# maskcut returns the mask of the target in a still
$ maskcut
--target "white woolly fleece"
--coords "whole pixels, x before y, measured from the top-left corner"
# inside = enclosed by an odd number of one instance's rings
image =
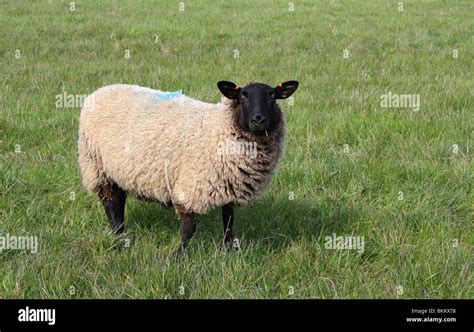
[[[99,89],[86,98],[80,117],[78,149],[80,167],[84,186],[91,192],[97,192],[104,184],[115,183],[130,195],[141,199],[159,201],[167,205],[172,204],[189,212],[204,214],[215,208],[232,202],[239,206],[245,205],[254,199],[266,189],[270,182],[284,148],[285,121],[282,114],[280,126],[268,137],[242,132],[235,124],[235,110],[231,101],[224,98],[222,103],[212,104],[198,101],[178,93],[169,93],[131,85],[111,85]],[[234,149],[221,149],[230,144],[256,146],[256,154],[242,153]]]

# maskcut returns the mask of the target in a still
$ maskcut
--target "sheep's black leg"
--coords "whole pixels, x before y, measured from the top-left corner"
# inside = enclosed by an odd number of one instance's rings
[[[188,213],[178,209],[178,213],[180,217],[181,221],[181,244],[179,249],[178,250],[178,255],[184,253],[186,248],[189,241],[193,235],[196,229],[196,217],[194,213]]]
[[[115,184],[108,184],[101,187],[98,193],[101,201],[103,205],[111,226],[114,231],[117,235],[123,233],[124,229],[124,210],[126,198],[126,193],[119,187]]]
[[[222,214],[224,229],[224,245],[229,247],[232,243],[234,237],[233,234],[234,212],[233,204],[231,203],[224,205],[222,208]]]

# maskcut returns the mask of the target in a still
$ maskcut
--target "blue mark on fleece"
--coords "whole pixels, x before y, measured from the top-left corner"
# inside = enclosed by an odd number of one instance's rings
[[[168,100],[184,96],[181,89],[177,91],[171,92],[161,91],[157,91],[156,95],[159,99],[164,100]]]

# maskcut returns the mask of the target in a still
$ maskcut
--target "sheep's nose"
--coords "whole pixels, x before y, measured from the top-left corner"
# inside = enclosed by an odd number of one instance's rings
[[[255,115],[251,120],[255,125],[260,125],[264,123],[266,119],[266,117],[259,114]]]

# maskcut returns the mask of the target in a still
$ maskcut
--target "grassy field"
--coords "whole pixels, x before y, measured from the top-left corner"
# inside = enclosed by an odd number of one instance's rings
[[[38,236],[39,246],[37,254],[27,250],[0,250],[0,298],[473,298],[474,192],[473,22],[474,8],[471,1],[403,1],[403,9],[397,1],[292,1],[221,1],[185,1],[183,9],[178,1],[68,1],[0,1],[0,111],[0,236]],[[114,240],[99,201],[82,188],[77,161],[77,136],[79,107],[57,107],[57,95],[87,95],[103,85],[122,82],[171,91],[182,89],[187,96],[215,103],[221,98],[215,82],[228,79],[242,85],[251,78],[274,84],[295,78],[301,84],[292,101],[283,101],[288,124],[286,156],[267,194],[250,206],[236,211],[236,235],[241,241],[241,251],[226,252],[221,249],[222,227],[219,210],[200,218],[187,258],[179,262],[170,259],[179,242],[179,223],[175,213],[156,204],[128,200],[126,208],[127,231],[123,240]],[[420,109],[381,107],[381,97],[388,93],[420,96]],[[357,236],[364,240],[364,251],[326,249],[326,236]]]

